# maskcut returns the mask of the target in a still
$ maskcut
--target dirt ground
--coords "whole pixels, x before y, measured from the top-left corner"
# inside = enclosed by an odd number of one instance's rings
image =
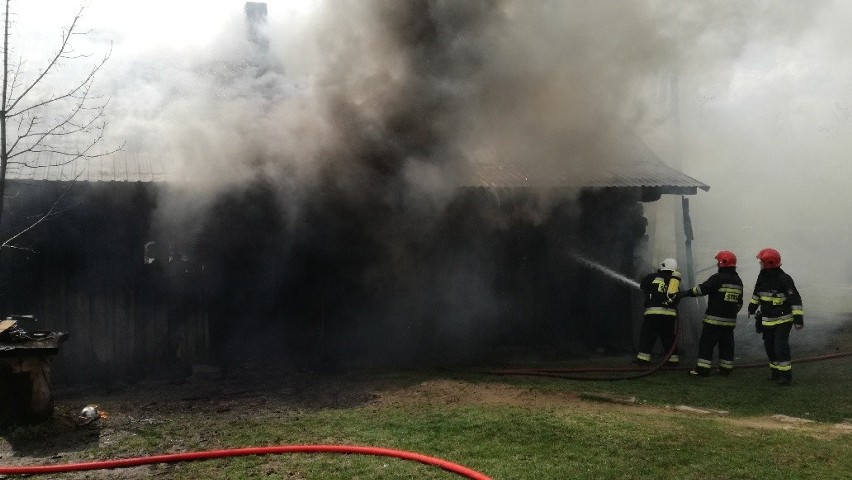
[[[827,425],[782,416],[742,419],[727,418],[724,413],[683,406],[660,407],[643,405],[630,398],[593,395],[581,392],[552,393],[498,383],[471,383],[457,380],[437,379],[399,381],[401,377],[385,376],[365,377],[345,376],[289,375],[285,378],[253,378],[248,373],[223,379],[211,375],[197,375],[180,384],[157,382],[128,386],[110,391],[87,389],[57,391],[56,419],[37,440],[22,440],[12,431],[0,436],[0,465],[5,466],[71,462],[73,451],[107,447],[121,443],[139,424],[165,418],[179,418],[182,411],[240,415],[247,411],[257,420],[289,410],[354,407],[367,404],[386,405],[424,404],[437,405],[485,404],[606,411],[629,411],[631,415],[714,415],[722,420],[756,428],[806,429],[817,435],[852,434],[852,424]],[[144,466],[128,469],[80,472],[62,475],[68,479],[140,479],[164,474],[160,468]],[[95,404],[108,416],[83,426],[77,425],[81,408],[88,404]]]

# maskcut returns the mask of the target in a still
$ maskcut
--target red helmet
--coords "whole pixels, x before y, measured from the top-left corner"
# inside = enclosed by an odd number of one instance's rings
[[[780,254],[777,250],[770,248],[765,248],[758,253],[756,257],[761,263],[761,269],[772,269],[777,268],[781,266],[781,258]]]
[[[717,261],[717,265],[720,267],[736,267],[737,260],[736,255],[732,252],[725,250],[718,252],[715,257]]]

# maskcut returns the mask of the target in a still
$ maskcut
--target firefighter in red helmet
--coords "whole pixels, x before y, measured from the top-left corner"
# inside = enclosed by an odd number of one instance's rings
[[[688,297],[708,296],[707,306],[702,323],[702,329],[699,341],[697,366],[688,373],[697,376],[708,376],[711,371],[714,350],[718,344],[719,358],[719,365],[717,370],[720,375],[727,375],[732,372],[734,363],[734,329],[736,325],[737,315],[743,305],[743,283],[736,271],[737,257],[730,251],[724,250],[718,252],[715,257],[717,261],[718,271],[701,284],[690,289],[678,293],[678,298]]]
[[[664,350],[671,353],[667,361],[668,366],[679,366],[679,358],[677,352],[675,328],[677,320],[677,293],[679,289],[680,274],[677,270],[677,261],[673,258],[667,258],[660,263],[658,270],[645,276],[639,284],[645,298],[645,307],[642,324],[640,330],[638,351],[633,363],[644,365],[651,363],[652,352],[658,336],[662,343]]]
[[[791,351],[789,341],[789,336],[792,328],[803,329],[803,311],[801,297],[791,277],[781,269],[781,255],[776,249],[764,248],[757,255],[761,268],[748,309],[749,316],[756,315],[755,326],[758,333],[762,333],[765,350],[769,361],[770,379],[775,381],[780,385],[790,385],[792,377]]]

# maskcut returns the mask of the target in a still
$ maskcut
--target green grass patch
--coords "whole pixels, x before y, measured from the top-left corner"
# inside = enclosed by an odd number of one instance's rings
[[[669,478],[691,480],[848,479],[852,470],[852,425],[839,423],[851,418],[852,358],[794,365],[794,385],[781,388],[765,379],[765,369],[737,369],[731,377],[692,378],[682,371],[666,371],[631,381],[595,382],[536,377],[505,376],[469,371],[385,374],[359,379],[308,377],[292,382],[296,387],[225,392],[218,384],[204,392],[187,385],[186,390],[97,395],[99,403],[110,411],[110,418],[88,427],[72,427],[60,420],[44,425],[18,428],[0,433],[0,464],[66,463],[193,451],[272,445],[333,444],[375,446],[410,451],[458,463],[498,479],[577,480]],[[219,459],[127,469],[111,478],[218,479],[451,479],[460,477],[432,466],[385,457],[330,454],[288,454]],[[597,392],[638,398],[631,406],[578,399],[579,392]],[[727,411],[727,415],[691,413],[665,408],[676,404]],[[771,418],[777,414],[814,420],[805,424],[783,424]],[[82,403],[79,398],[60,399],[59,410],[71,410]],[[61,475],[62,479],[109,478],[84,472]],[[338,406],[327,397],[346,397]],[[313,381],[318,387],[314,397],[308,396]]]
[[[328,443],[370,445],[413,451],[457,462],[498,479],[763,479],[768,478],[807,479],[847,479],[852,466],[850,435],[820,437],[808,431],[753,428],[729,424],[717,418],[698,418],[676,414],[650,414],[640,410],[602,411],[591,409],[552,408],[532,409],[523,407],[474,405],[454,407],[421,405],[414,407],[370,407],[310,412],[257,424],[250,422],[205,422],[198,418],[199,428],[218,428],[215,444],[207,447],[242,446],[288,443]],[[354,456],[293,454],[282,458],[256,457],[189,463],[166,467],[170,478],[219,478],[223,479],[285,478],[297,471],[300,478],[346,479],[359,478],[413,478],[430,479],[459,478],[439,469],[388,458]],[[169,448],[177,438],[155,425],[139,432],[150,439],[162,435],[155,451]]]

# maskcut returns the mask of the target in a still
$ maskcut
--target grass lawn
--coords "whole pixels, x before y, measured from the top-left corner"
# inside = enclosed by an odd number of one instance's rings
[[[326,376],[288,373],[272,375],[254,370],[223,379],[193,378],[183,386],[152,382],[110,390],[81,389],[57,392],[57,417],[49,423],[0,431],[0,466],[55,464],[251,446],[322,444],[364,445],[410,451],[455,462],[496,479],[832,479],[852,479],[852,357],[794,365],[794,385],[781,388],[766,380],[765,368],[737,369],[731,377],[692,378],[682,371],[663,371],[633,381],[595,382],[526,376],[501,376],[485,370],[467,370]],[[330,454],[287,454],[242,457],[50,475],[43,478],[98,479],[447,479],[462,477],[432,466],[384,457]],[[109,416],[82,427],[74,424],[74,417],[87,403],[95,403]],[[603,393],[613,398],[636,398],[633,403],[599,401]]]

